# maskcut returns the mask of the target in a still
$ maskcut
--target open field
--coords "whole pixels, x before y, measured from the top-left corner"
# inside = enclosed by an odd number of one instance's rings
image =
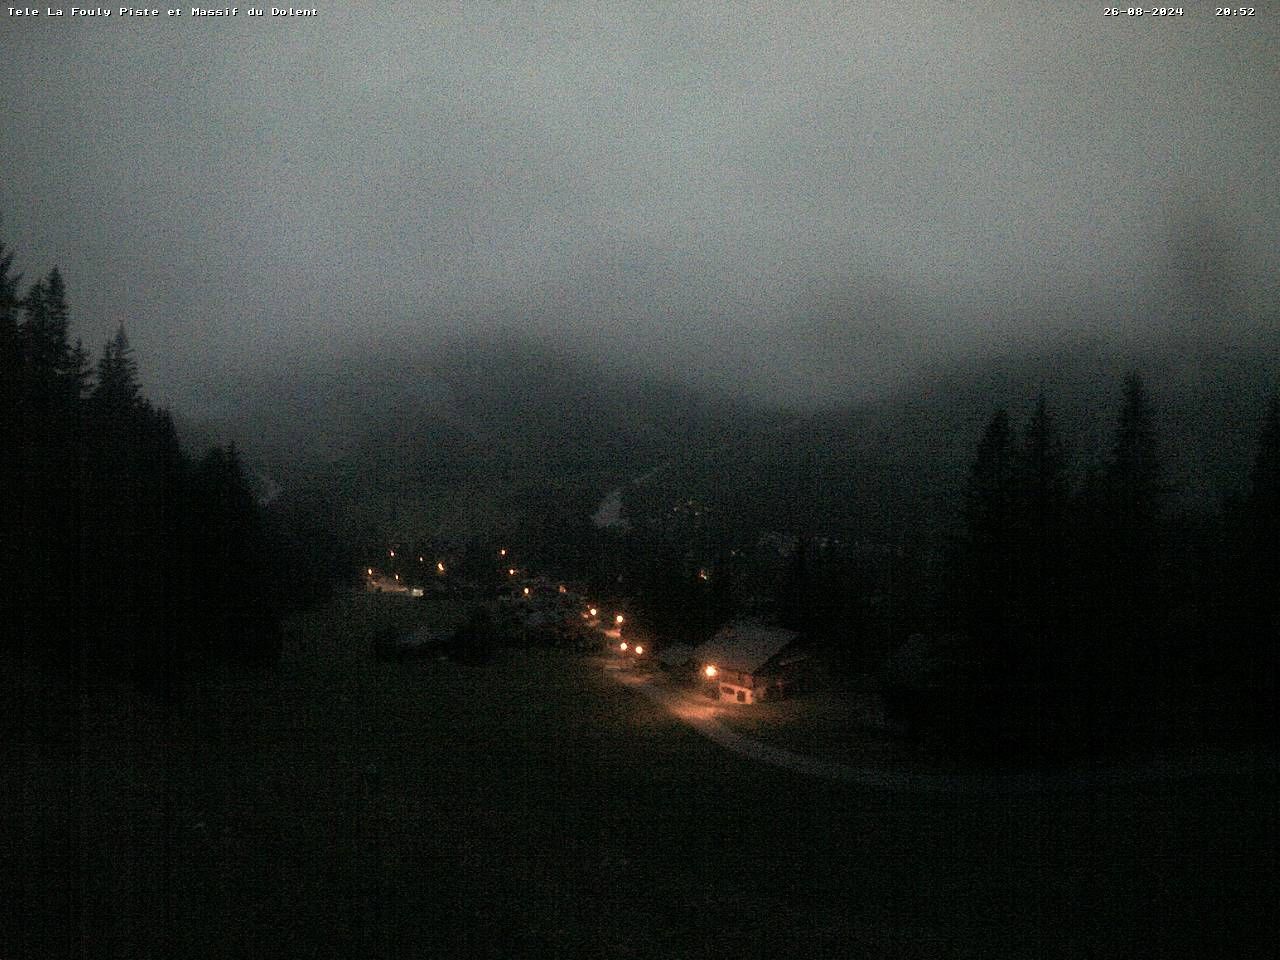
[[[850,691],[844,699],[828,686],[804,696],[742,705],[727,701],[717,703],[717,718],[737,732],[784,749],[837,762],[894,764],[922,760],[922,750],[869,720],[869,714],[878,708],[873,702],[873,695]]]
[[[1157,788],[1108,796],[967,800],[875,793],[797,778],[723,752],[648,701],[602,679],[593,661],[540,651],[510,652],[484,668],[428,660],[386,665],[369,657],[368,638],[383,621],[408,614],[393,602],[351,599],[298,623],[280,674],[211,685],[192,708],[171,720],[108,697],[86,729],[82,760],[24,741],[6,743],[0,777],[0,957],[372,957],[469,956],[515,957],[880,956],[1251,956],[1275,933],[1277,806],[1274,780]]]

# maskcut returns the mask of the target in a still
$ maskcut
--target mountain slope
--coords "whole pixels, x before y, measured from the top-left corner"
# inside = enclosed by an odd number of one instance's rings
[[[413,539],[421,535],[538,537],[585,525],[607,491],[623,485],[625,508],[637,520],[653,520],[692,499],[705,507],[707,536],[736,542],[765,530],[827,529],[874,538],[900,536],[907,527],[934,538],[951,522],[978,437],[995,407],[1006,405],[1018,425],[1042,391],[1060,423],[1078,472],[1105,454],[1124,372],[1142,370],[1154,399],[1170,487],[1181,500],[1211,507],[1244,484],[1266,397],[1280,379],[1275,338],[1258,328],[1228,337],[1185,335],[1156,343],[1064,342],[1041,352],[962,358],[940,365],[877,402],[818,411],[792,411],[749,407],[616,369],[608,372],[564,353],[519,340],[454,344],[431,350],[379,352],[302,365],[275,381],[238,384],[239,413],[221,429],[240,439],[250,461],[283,486],[285,496],[320,502],[346,542]]]

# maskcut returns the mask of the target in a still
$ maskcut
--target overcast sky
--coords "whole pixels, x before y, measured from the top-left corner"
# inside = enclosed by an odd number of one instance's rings
[[[0,229],[29,277],[61,264],[68,281],[77,330],[95,350],[118,321],[125,320],[154,397],[183,406],[220,370],[254,370],[302,349],[338,352],[377,340],[518,328],[589,353],[633,356],[677,377],[711,379],[793,399],[872,395],[938,356],[1087,329],[1153,335],[1182,314],[1216,308],[1276,316],[1280,29],[1268,5],[1253,18],[1214,18],[1211,4],[1186,4],[1184,18],[1106,18],[1096,3],[647,3],[321,4],[315,19],[167,18],[14,17],[0,6]]]

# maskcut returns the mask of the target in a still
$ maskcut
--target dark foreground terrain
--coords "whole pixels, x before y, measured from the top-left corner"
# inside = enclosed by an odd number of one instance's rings
[[[1261,955],[1276,932],[1277,794],[1273,773],[1247,774],[1230,781],[1146,787],[1103,796],[958,799],[867,792],[787,775],[726,753],[644,699],[600,678],[592,661],[563,654],[511,651],[483,668],[428,659],[389,665],[369,656],[369,639],[397,610],[391,602],[362,597],[298,623],[280,674],[209,684],[174,718],[104,690],[79,729],[44,743],[21,717],[7,723],[0,778],[0,957],[689,957],[712,956],[1096,957]]]

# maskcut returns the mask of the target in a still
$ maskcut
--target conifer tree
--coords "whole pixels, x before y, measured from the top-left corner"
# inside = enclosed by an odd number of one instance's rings
[[[1274,676],[1277,666],[1277,645],[1280,641],[1280,395],[1271,399],[1258,442],[1258,448],[1251,473],[1249,493],[1245,505],[1247,557],[1245,578],[1251,598],[1247,602],[1251,609],[1252,631],[1257,637],[1256,668]]]
[[[33,366],[41,378],[64,374],[69,366],[71,348],[68,339],[68,310],[65,298],[65,285],[56,266],[47,277],[32,284],[22,302],[24,318],[20,328],[20,335],[26,360]]]
[[[1280,549],[1280,395],[1272,397],[1265,415],[1250,479],[1250,487],[1246,505],[1250,525],[1254,531],[1255,550],[1260,559],[1268,555],[1274,560],[1276,551]]]
[[[1067,542],[1067,517],[1068,487],[1063,444],[1045,399],[1041,394],[1024,432],[1018,458],[1018,573],[1020,580],[1019,598],[1023,607],[1021,621],[1043,644],[1061,625]]]
[[[1144,542],[1153,542],[1162,505],[1162,480],[1151,403],[1141,376],[1135,372],[1126,377],[1123,397],[1107,472],[1107,480],[1116,520],[1122,521],[1118,532],[1129,541],[1122,546],[1138,550]]]
[[[76,399],[82,399],[88,387],[92,376],[92,365],[89,357],[89,353],[85,347],[81,338],[77,337],[76,341],[70,352],[67,373],[67,380],[69,388]]]
[[[0,581],[7,586],[0,593],[0,622],[12,625],[16,622],[20,604],[18,571],[21,560],[20,542],[23,532],[20,504],[22,470],[19,440],[22,428],[19,404],[22,368],[19,326],[20,299],[18,293],[21,277],[10,273],[14,255],[0,242]]]
[[[1135,696],[1154,695],[1181,665],[1170,659],[1166,627],[1167,607],[1161,601],[1165,586],[1163,527],[1164,517],[1164,487],[1151,402],[1141,376],[1133,371],[1126,378],[1109,454],[1092,492],[1096,500],[1090,513],[1091,528],[1082,563],[1090,568],[1092,630],[1088,639],[1091,667],[1097,671],[1095,679],[1112,718],[1105,722],[1119,725],[1122,712],[1134,709]]]
[[[1163,512],[1163,485],[1151,403],[1142,379],[1136,372],[1127,375],[1110,458],[1105,472],[1107,533],[1110,543],[1108,573],[1112,585],[1111,620],[1128,641],[1136,640],[1138,632],[1150,632],[1159,575],[1161,521]]]
[[[967,608],[966,625],[984,660],[993,665],[1006,656],[1010,629],[1010,602],[1014,588],[1016,479],[1013,442],[1006,409],[997,409],[982,435],[970,474],[965,499],[966,538],[962,552],[964,599]]]
[[[116,411],[133,409],[140,405],[140,386],[138,382],[137,366],[122,323],[113,338],[106,343],[96,369],[96,382],[92,395],[95,402],[101,407]]]
[[[129,677],[158,693],[173,693],[178,669],[199,667],[203,648],[189,644],[192,634],[232,638],[266,660],[280,649],[274,606],[266,588],[266,543],[260,518],[234,448],[216,453],[200,475],[183,453],[167,412],[153,408],[141,392],[136,361],[122,326],[104,347],[91,391],[85,396],[90,364],[81,343],[68,343],[69,313],[63,276],[55,268],[20,297],[11,254],[0,245],[0,508],[0,643],[18,654],[17,662],[62,679],[71,704],[80,704],[81,682],[91,676]]]
[[[55,266],[46,277],[44,283],[45,314],[49,339],[52,351],[56,357],[57,369],[59,373],[65,372],[71,356],[71,349],[69,339],[69,309],[67,304],[65,283],[59,269]]]
[[[7,251],[4,244],[0,241],[0,379],[12,382],[19,364],[19,315],[20,299],[18,292],[22,276],[10,274],[14,256],[12,252]]]

